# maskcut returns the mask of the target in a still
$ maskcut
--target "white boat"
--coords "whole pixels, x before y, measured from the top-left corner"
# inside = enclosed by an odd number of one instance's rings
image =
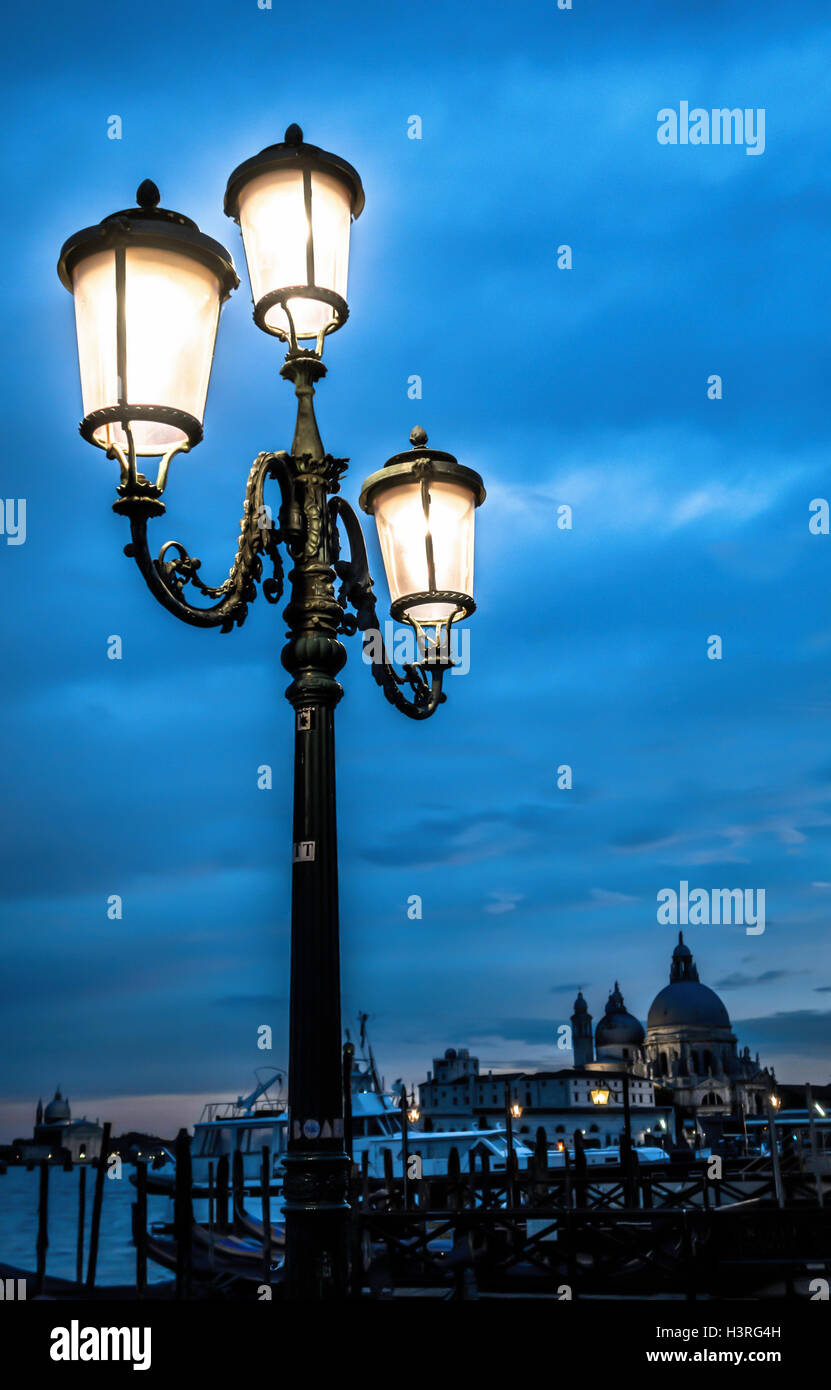
[[[269,1148],[271,1177],[278,1181],[282,1175],[288,1129],[287,1112],[275,1113],[270,1106],[260,1108],[241,1098],[236,1102],[208,1104],[195,1128],[191,1144],[193,1184],[201,1188],[208,1186],[211,1164],[215,1180],[218,1161],[224,1153],[232,1165],[234,1152],[241,1152],[245,1187],[258,1186],[261,1177],[263,1148]],[[400,1178],[403,1173],[404,1145],[401,1112],[392,1094],[357,1090],[352,1096],[352,1162],[362,1168],[364,1152],[368,1155],[368,1176],[382,1180],[385,1174],[385,1151],[391,1152],[393,1175]],[[451,1149],[456,1148],[463,1171],[467,1171],[471,1150],[481,1166],[482,1155],[487,1154],[491,1172],[505,1171],[508,1148],[506,1132],[502,1129],[463,1129],[452,1131],[426,1131],[411,1125],[408,1130],[408,1151],[411,1176],[445,1176]],[[533,1151],[515,1137],[513,1144],[519,1168],[527,1167]]]
[[[610,1165],[619,1165],[621,1161],[619,1145],[605,1147],[589,1148],[584,1149],[584,1156],[588,1167],[594,1167]],[[660,1147],[636,1146],[633,1151],[636,1163],[641,1166],[669,1164],[670,1158],[667,1152]],[[566,1149],[558,1145],[548,1150],[548,1168],[565,1168]],[[574,1167],[576,1159],[574,1148],[569,1148],[568,1153],[570,1165]]]
[[[260,1186],[263,1149],[268,1148],[271,1180],[280,1184],[288,1136],[288,1113],[282,1094],[283,1072],[273,1071],[249,1094],[236,1100],[206,1104],[191,1139],[192,1184],[202,1192],[208,1188],[212,1168],[214,1184],[220,1158],[227,1154],[232,1172],[235,1152],[241,1154],[245,1190]],[[393,1177],[403,1176],[404,1142],[400,1097],[382,1087],[362,1018],[361,1039],[367,1054],[353,1061],[351,1093],[352,1160],[361,1169],[366,1161],[370,1178],[384,1180],[386,1151],[391,1155]],[[486,1154],[491,1173],[505,1172],[508,1150],[507,1132],[501,1128],[446,1131],[424,1131],[417,1122],[408,1125],[408,1177],[445,1176],[451,1150],[457,1150],[462,1171],[467,1173],[472,1152],[479,1169]],[[513,1145],[519,1168],[526,1168],[534,1153],[526,1144],[514,1136]],[[245,1199],[246,1208],[259,1214],[261,1198],[253,1196]],[[272,1219],[280,1221],[280,1199],[271,1199]],[[157,1180],[157,1186],[173,1184],[173,1175]]]

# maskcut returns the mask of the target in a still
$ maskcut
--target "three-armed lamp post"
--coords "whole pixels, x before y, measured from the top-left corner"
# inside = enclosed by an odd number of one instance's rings
[[[383,646],[361,525],[355,512],[338,493],[347,461],[324,452],[312,407],[315,385],[327,373],[321,357],[325,338],[344,324],[350,228],[365,204],[361,180],[349,163],[304,142],[299,126],[289,126],[284,140],[238,166],[229,179],[224,211],[240,223],[258,327],[288,345],[280,374],[294,384],[298,413],[291,451],[259,453],[248,477],[236,556],[226,581],[213,587],[200,578],[200,563],[177,541],[168,541],[153,559],[147,537],[148,520],[165,514],[163,495],[172,458],[199,444],[221,305],[239,284],[231,255],[185,216],[159,207],[159,190],[148,180],[137,191],[137,205],[72,236],[62,248],[57,272],[74,297],[83,405],[82,436],[121,465],[114,511],[129,518],[132,539],[126,547],[156,599],[182,622],[227,632],[244,621],[260,580],[266,601],[277,604],[283,591],[282,546],[292,565],[283,663],[292,678],[286,694],[295,712],[288,1151],[285,1162],[286,1288],[292,1298],[342,1296],[347,1278],[348,1214],[341,1043],[334,740],[334,710],[343,692],[336,678],[347,657],[338,636],[362,631],[373,675],[389,701],[412,719],[428,719],[442,701],[451,624],[472,614],[474,512],[486,496],[479,474],[429,446],[423,429],[412,430],[412,449],[396,455],[362,485],[361,507],[375,518],[392,600],[391,614],[416,630],[417,658],[397,671]],[[265,498],[266,483],[276,483],[279,500],[276,524]],[[137,468],[144,457],[159,459],[154,482]],[[199,608],[185,596],[188,584],[211,603]],[[340,558],[342,531],[349,558]],[[262,579],[264,559],[273,573]]]

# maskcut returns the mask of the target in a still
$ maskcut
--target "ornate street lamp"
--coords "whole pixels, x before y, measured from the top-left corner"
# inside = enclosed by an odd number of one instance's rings
[[[238,283],[231,256],[182,215],[158,208],[159,192],[148,181],[138,190],[138,205],[72,237],[62,248],[58,271],[75,300],[84,414],[80,433],[121,463],[114,510],[129,517],[132,538],[126,547],[156,599],[182,622],[226,632],[243,623],[260,582],[267,602],[278,603],[283,590],[282,548],[291,562],[283,663],[292,678],[286,693],[295,713],[288,1149],[285,1160],[286,1284],[290,1297],[343,1296],[347,1277],[348,1217],[341,1036],[333,711],[344,691],[336,678],[347,657],[339,637],[361,631],[374,678],[389,701],[413,720],[428,719],[445,698],[442,678],[452,663],[444,641],[420,642],[418,659],[396,670],[383,643],[360,521],[338,490],[348,462],[324,452],[313,410],[314,385],[327,374],[321,356],[325,337],[345,322],[350,224],[365,204],[360,178],[346,162],[304,142],[298,126],[289,126],[285,139],[240,166],[229,179],[225,207],[241,226],[258,327],[289,345],[281,374],[294,384],[298,412],[291,451],[259,453],[249,473],[237,552],[227,580],[214,587],[201,580],[200,563],[177,541],[168,541],[153,559],[146,532],[150,518],[162,515],[170,459],[199,441],[220,307]],[[473,512],[485,497],[481,479],[450,456],[427,448],[423,430],[414,430],[412,451],[395,457],[363,486],[362,502],[376,516],[396,617],[446,635],[451,624],[473,613]],[[155,482],[137,470],[138,457],[160,457]],[[264,498],[269,483],[277,484],[276,522]],[[187,586],[211,602],[201,607],[189,601]],[[263,580],[264,560],[273,572]]]
[[[608,1104],[610,1099],[611,1093],[610,1087],[599,1080],[590,1090],[591,1100],[594,1105],[604,1106]]]
[[[318,354],[325,336],[340,327],[349,315],[346,296],[351,221],[364,209],[364,193],[358,173],[345,161],[305,142],[299,125],[290,125],[283,142],[268,147],[238,167],[230,176],[225,197],[225,210],[241,227],[254,303],[254,319],[259,327],[297,347],[298,340],[315,339]]]
[[[223,247],[202,233],[190,218],[158,206],[160,194],[148,179],[137,189],[137,207],[115,213],[69,238],[62,249],[57,271],[63,283],[73,293],[84,413],[80,431],[84,438],[121,458],[126,471],[135,456],[169,456],[199,443],[221,304],[239,283],[231,257]],[[166,464],[159,488],[165,488]]]
[[[392,456],[383,469],[365,480],[359,502],[364,511],[375,516],[392,603],[391,614],[415,628],[421,652],[426,649],[425,627],[434,627],[433,645],[441,648],[448,645],[450,624],[474,612],[473,589],[474,512],[486,494],[479,474],[459,464],[452,455],[427,448],[427,434],[420,428],[411,433],[412,450]]]

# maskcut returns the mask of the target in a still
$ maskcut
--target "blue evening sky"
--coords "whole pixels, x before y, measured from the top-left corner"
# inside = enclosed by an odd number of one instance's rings
[[[684,7],[626,0],[415,5],[378,0],[259,9],[257,0],[47,4],[8,14],[3,55],[3,498],[27,500],[26,544],[1,544],[3,770],[0,1140],[28,1131],[32,1103],[60,1082],[80,1109],[169,1130],[192,1120],[198,1098],[247,1090],[255,1065],[286,1062],[292,721],[283,693],[281,613],[258,598],[243,629],[226,636],[184,628],[155,604],[123,550],[128,525],[110,512],[118,468],[75,433],[81,411],[71,300],[54,273],[62,239],[132,200],[144,177],[234,253],[243,283],[223,312],[202,445],[175,463],[153,547],[178,536],[219,583],[233,558],[246,473],[256,452],[290,445],[294,396],[278,375],[282,348],[254,328],[239,232],[221,211],[227,173],[298,120],[308,137],[359,168],[368,200],[353,233],[349,324],[328,343],[318,415],[327,448],[352,459],[347,496],[423,423],[433,444],[482,472],[490,495],[479,516],[469,673],[449,679],[449,701],[427,725],[407,722],[382,699],[352,640],[338,727],[344,1017],[366,1009],[383,1073],[417,1082],[446,1045],[469,1045],[488,1067],[564,1065],[554,1039],[581,985],[597,1019],[615,978],[640,1018],[666,979],[675,930],[656,921],[656,892],[677,885],[765,889],[767,931],[707,925],[688,930],[703,980],[721,992],[739,1036],[786,1080],[827,1082],[831,1032],[831,537],[809,533],[809,502],[831,495],[828,404],[831,16],[816,0],[794,7],[711,0]],[[657,143],[657,111],[680,105],[765,109],[765,150]],[[273,1025],[274,1052],[256,1050],[259,1024]],[[375,536],[369,538],[378,591],[387,595]],[[274,790],[257,790],[256,767],[273,765]],[[123,921],[107,920],[107,897],[123,896]],[[557,789],[559,765],[573,766],[573,790]],[[556,528],[559,505],[573,507],[573,530]],[[723,400],[708,400],[707,378],[722,375]],[[709,635],[723,637],[723,660],[707,659]],[[573,247],[573,270],[556,268],[560,245]],[[106,659],[111,634],[122,636],[123,660]],[[423,377],[423,400],[407,399],[411,375]],[[422,920],[407,919],[410,895],[422,896]],[[422,117],[423,139],[407,138],[410,116]],[[122,140],[106,135],[112,114],[122,117]]]

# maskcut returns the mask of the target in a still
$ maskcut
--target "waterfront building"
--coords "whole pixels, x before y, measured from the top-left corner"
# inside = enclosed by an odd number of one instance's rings
[[[531,1143],[542,1126],[551,1145],[561,1142],[570,1148],[578,1128],[589,1145],[604,1147],[619,1143],[623,1133],[623,1082],[619,1071],[604,1079],[610,1091],[608,1102],[601,1107],[592,1101],[591,1091],[598,1086],[600,1070],[614,1070],[611,1063],[606,1067],[576,1067],[534,1072],[480,1072],[479,1060],[463,1048],[448,1048],[443,1057],[435,1059],[426,1081],[419,1085],[421,1115],[424,1129],[446,1131],[472,1127],[487,1129],[505,1125],[506,1083],[511,1103],[520,1106],[522,1113],[514,1123],[515,1132]],[[672,1106],[656,1102],[654,1086],[646,1076],[630,1078],[630,1101],[632,1136],[635,1144],[656,1143],[671,1130]]]
[[[58,1088],[52,1100],[44,1108],[40,1098],[37,1105],[32,1139],[15,1139],[12,1148],[14,1156],[18,1161],[36,1161],[42,1159],[64,1160],[68,1156],[73,1163],[90,1161],[100,1155],[103,1133],[102,1126],[83,1117],[73,1121],[69,1101]]]
[[[648,1075],[671,1092],[677,1104],[698,1117],[735,1114],[765,1115],[768,1096],[777,1089],[773,1068],[762,1067],[758,1053],[753,1059],[747,1046],[741,1051],[726,1008],[717,993],[701,983],[692,953],[681,932],[672,954],[669,982],[656,996],[649,1010],[642,1056]]]
[[[639,1145],[702,1131],[725,1116],[753,1116],[766,1114],[767,1098],[777,1087],[774,1072],[739,1046],[723,1002],[713,990],[701,983],[692,954],[681,933],[671,956],[669,983],[658,992],[649,1009],[646,1028],[628,1011],[617,980],[608,997],[605,1010],[595,1029],[583,991],[578,992],[571,1020],[574,1066],[550,1071],[480,1073],[479,1060],[463,1048],[447,1050],[418,1088],[424,1127],[447,1130],[466,1124],[488,1126],[504,1122],[506,1081],[512,1102],[523,1108],[516,1132],[531,1138],[542,1125],[550,1142],[572,1142],[575,1130],[580,1129],[588,1142],[603,1146],[619,1142],[623,1127],[623,1073],[628,1077],[633,1141]],[[593,1103],[591,1093],[602,1077],[610,1090],[609,1100],[603,1107]]]

